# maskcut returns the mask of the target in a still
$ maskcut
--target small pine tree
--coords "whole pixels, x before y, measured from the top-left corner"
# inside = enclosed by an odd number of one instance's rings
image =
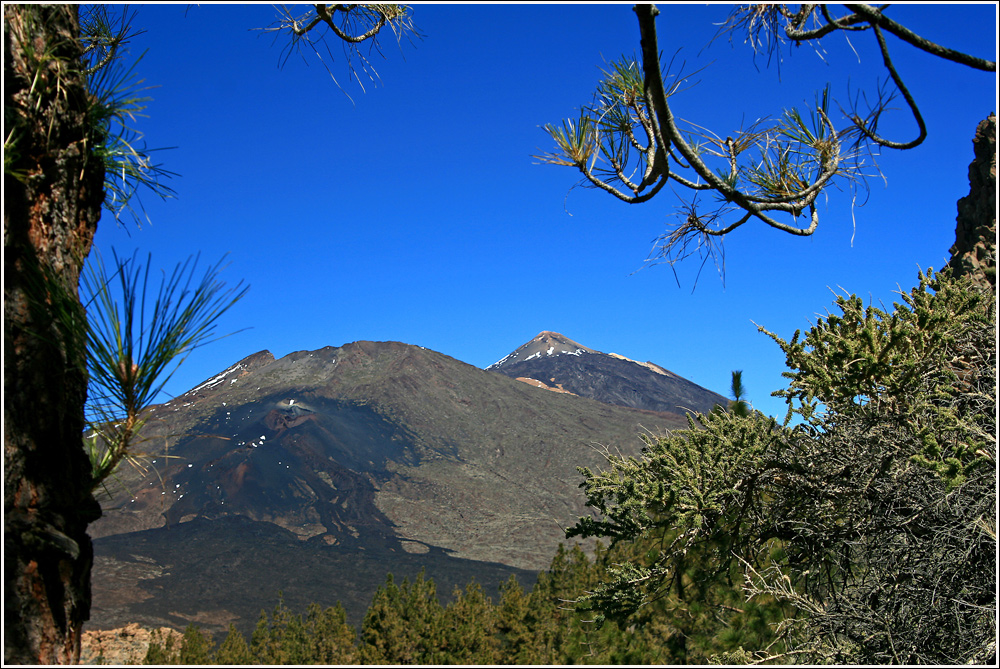
[[[729,405],[730,412],[739,417],[748,417],[750,413],[750,409],[749,405],[745,399],[746,391],[742,381],[742,370],[732,370],[731,388],[732,400]]]
[[[215,653],[213,660],[213,664],[224,665],[247,665],[252,664],[254,659],[244,636],[236,629],[234,625],[230,624],[228,634]]]
[[[207,664],[211,661],[213,654],[213,644],[210,635],[204,633],[197,627],[189,624],[182,637],[178,663],[186,665],[202,665]]]
[[[266,611],[262,610],[257,623],[251,637],[249,650],[255,664],[274,664],[271,654],[271,635]]]
[[[496,664],[499,653],[499,641],[496,635],[497,627],[497,615],[491,599],[486,596],[479,584],[471,581],[463,592],[456,587],[453,601],[445,608],[442,622],[444,646],[441,659],[460,664]]]
[[[501,586],[501,597],[496,612],[497,662],[501,664],[536,664],[541,663],[533,632],[529,627],[529,599],[517,579],[512,575],[508,581]]]
[[[311,648],[301,616],[292,614],[282,601],[276,609],[272,617],[271,629],[272,643],[272,655],[276,663],[286,665],[299,665],[309,663],[311,659]]]
[[[362,663],[393,664],[429,663],[443,645],[441,637],[443,610],[437,597],[436,590],[433,580],[425,580],[423,570],[412,585],[405,578],[401,586],[397,586],[391,574],[387,576],[386,584],[377,591],[362,624],[359,657]]]
[[[339,603],[334,607],[329,607],[324,610],[317,604],[311,604],[307,612],[306,626],[310,644],[311,663],[331,665],[354,664],[357,659],[356,641],[358,633],[347,623],[345,609]]]
[[[311,640],[301,616],[293,614],[284,603],[283,594],[279,592],[279,601],[268,620],[267,612],[262,613],[251,639],[250,652],[261,664],[297,665],[312,662]]]

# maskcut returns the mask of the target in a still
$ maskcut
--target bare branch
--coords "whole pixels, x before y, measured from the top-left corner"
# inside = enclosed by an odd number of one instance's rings
[[[259,30],[280,34],[287,33],[290,39],[283,52],[282,63],[305,42],[321,61],[335,83],[339,82],[320,52],[321,44],[333,61],[334,57],[326,40],[326,30],[331,31],[344,50],[350,75],[364,88],[363,82],[354,62],[360,63],[360,70],[366,73],[371,81],[376,80],[377,75],[366,55],[359,48],[360,43],[369,42],[369,55],[373,50],[381,54],[380,35],[386,26],[391,30],[398,45],[404,35],[419,37],[408,6],[392,4],[314,4],[312,10],[295,17],[288,8],[282,5],[279,9],[279,19],[268,27]]]
[[[977,69],[990,72],[996,72],[996,62],[972,56],[937,44],[919,36],[900,24],[885,16],[880,9],[867,5],[846,5],[850,10],[863,17],[874,27],[882,28],[917,48],[944,59]]]
[[[863,20],[858,15],[851,15],[835,20],[829,13],[827,5],[804,5],[795,20],[789,22],[786,26],[784,31],[787,37],[796,42],[818,40],[837,30],[865,30],[868,26],[856,26]],[[803,30],[802,26],[807,18],[815,13],[816,8],[821,8],[822,15],[826,23],[813,30]]]
[[[350,35],[344,32],[334,23],[327,7],[322,4],[315,5],[318,17],[332,29],[336,35],[346,42],[353,43],[357,43],[362,42],[376,35],[386,23],[386,16],[383,12],[376,10],[377,18],[375,25],[363,34],[355,36]],[[342,5],[337,5],[332,8],[336,11],[346,13],[350,11]]]
[[[927,135],[926,125],[915,101],[896,70],[889,55],[888,48],[879,26],[873,25],[885,66],[897,87],[907,103],[919,129],[918,137],[911,141],[903,143],[886,140],[876,135],[857,115],[852,116],[852,120],[860,131],[870,140],[881,146],[902,150],[914,148],[923,142]],[[879,111],[883,108],[880,104]]]

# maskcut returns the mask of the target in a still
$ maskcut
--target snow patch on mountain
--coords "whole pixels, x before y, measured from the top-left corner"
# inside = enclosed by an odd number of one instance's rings
[[[680,378],[676,375],[660,366],[648,361],[644,362],[637,361],[616,353],[608,353],[609,356],[629,362],[642,366],[658,374],[670,377]]]
[[[233,372],[240,370],[245,369],[244,365],[238,362],[237,364],[227,369],[221,373],[187,392],[190,393],[194,393],[202,389],[211,389],[220,384]]]

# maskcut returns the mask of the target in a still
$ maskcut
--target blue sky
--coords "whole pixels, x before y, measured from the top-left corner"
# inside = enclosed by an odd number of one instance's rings
[[[642,268],[655,238],[664,231],[679,202],[667,189],[645,205],[627,205],[600,191],[573,187],[580,175],[570,168],[536,164],[531,155],[554,148],[540,126],[572,116],[588,102],[607,62],[639,52],[638,26],[630,5],[416,5],[413,20],[424,38],[398,47],[390,37],[373,61],[382,82],[363,91],[350,78],[338,45],[329,66],[351,98],[346,96],[311,52],[282,61],[283,38],[259,31],[277,18],[272,5],[138,5],[135,25],[147,31],[132,42],[132,54],[147,52],[136,69],[154,97],[138,126],[150,147],[177,147],[156,156],[172,172],[176,199],[142,198],[151,223],[117,225],[106,215],[95,240],[103,255],[152,252],[154,266],[167,269],[200,251],[203,267],[229,254],[224,280],[250,283],[250,293],[220,321],[219,332],[243,331],[193,352],[166,389],[177,395],[245,356],[266,348],[276,356],[359,340],[393,340],[425,346],[476,366],[489,366],[544,329],[557,331],[591,348],[653,362],[725,395],[731,370],[741,369],[754,407],[781,416],[785,407],[769,393],[783,387],[784,355],[754,322],[788,338],[827,311],[837,286],[886,305],[916,282],[918,267],[942,267],[954,238],[956,201],[966,194],[975,125],[996,108],[996,76],[935,59],[890,37],[890,47],[927,120],[930,136],[918,149],[877,158],[887,181],[871,179],[865,205],[852,207],[851,192],[832,192],[821,201],[819,230],[810,238],[796,238],[750,223],[726,237],[726,283],[707,265],[692,293],[699,263],[687,261],[674,273],[666,266]],[[659,44],[668,57],[677,51],[698,84],[671,99],[674,114],[727,136],[745,123],[808,103],[827,82],[838,99],[858,89],[870,91],[886,77],[870,39],[826,38],[821,59],[810,46],[784,51],[780,72],[738,40],[710,42],[729,5],[660,5]],[[982,57],[996,58],[996,6],[989,5],[895,5],[889,14],[922,36]],[[908,139],[916,128],[902,110],[883,128]]]

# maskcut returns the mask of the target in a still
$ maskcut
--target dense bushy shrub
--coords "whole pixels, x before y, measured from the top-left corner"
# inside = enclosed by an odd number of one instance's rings
[[[731,651],[717,644],[718,658],[729,662],[764,658],[870,664],[985,662],[995,657],[996,509],[996,341],[994,297],[967,281],[929,272],[890,311],[867,306],[855,295],[836,298],[840,314],[820,318],[802,339],[798,331],[789,343],[772,334],[787,356],[789,388],[776,394],[786,397],[790,411],[783,425],[758,413],[716,412],[693,419],[689,430],[649,440],[641,458],[610,457],[607,472],[583,471],[588,502],[600,516],[581,519],[570,535],[609,537],[614,544],[649,548],[610,568],[608,581],[580,600],[605,618],[627,623],[657,600],[687,602],[689,617],[706,605],[728,623],[746,621],[724,597],[712,597],[712,589],[724,580],[743,586],[749,605],[778,603],[790,612],[769,645],[765,635]]]

